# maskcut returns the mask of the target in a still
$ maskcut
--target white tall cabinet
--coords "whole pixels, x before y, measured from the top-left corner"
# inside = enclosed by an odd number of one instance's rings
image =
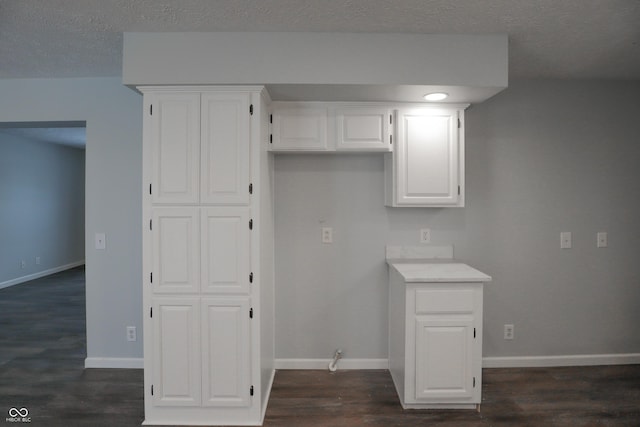
[[[143,190],[143,279],[145,375],[145,425],[260,425],[263,418],[273,377],[273,257],[272,160],[267,150],[269,94],[261,87],[183,86],[167,87],[138,87],[144,95]]]

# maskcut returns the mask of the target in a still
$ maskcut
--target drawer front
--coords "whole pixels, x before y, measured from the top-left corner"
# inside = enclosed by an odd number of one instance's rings
[[[415,300],[415,314],[469,313],[473,313],[474,309],[474,289],[416,289]]]

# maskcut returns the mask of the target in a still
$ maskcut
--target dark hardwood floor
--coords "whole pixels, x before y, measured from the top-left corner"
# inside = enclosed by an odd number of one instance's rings
[[[264,425],[281,427],[326,426],[608,426],[640,426],[640,365],[509,369],[484,369],[482,410],[402,411],[388,371],[379,370],[337,371],[279,371],[276,375]],[[26,425],[7,421],[10,408],[28,408],[32,426],[61,427],[120,427],[139,426],[143,419],[142,370],[83,369],[86,355],[84,273],[81,267],[41,279],[0,290],[0,425]]]

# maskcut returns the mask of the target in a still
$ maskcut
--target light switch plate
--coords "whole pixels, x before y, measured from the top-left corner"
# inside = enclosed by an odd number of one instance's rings
[[[106,237],[105,233],[96,233],[95,236],[95,249],[99,250],[103,250],[106,249]]]
[[[423,228],[425,229],[420,229],[420,243],[428,244],[431,240],[431,230],[428,228]]]

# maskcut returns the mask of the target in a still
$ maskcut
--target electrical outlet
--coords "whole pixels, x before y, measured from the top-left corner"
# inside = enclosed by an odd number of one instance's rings
[[[561,240],[560,244],[562,249],[568,249],[572,248],[572,233],[570,232],[561,232],[560,235]]]
[[[26,262],[25,260],[21,260],[20,264],[20,268],[23,269],[27,268],[26,267]]]
[[[430,243],[431,239],[431,232],[429,228],[424,228],[426,229],[420,229],[420,243]]]
[[[41,263],[41,257],[35,257],[35,263],[36,265],[40,265]]]
[[[321,236],[322,243],[328,244],[332,244],[333,240],[332,236],[333,232],[331,227],[322,227],[321,231],[322,237]]]
[[[513,340],[514,338],[514,325],[512,324],[505,324],[504,327],[504,340]]]
[[[126,335],[127,341],[131,342],[135,342],[137,340],[136,327],[134,326],[127,326],[126,329]]]

